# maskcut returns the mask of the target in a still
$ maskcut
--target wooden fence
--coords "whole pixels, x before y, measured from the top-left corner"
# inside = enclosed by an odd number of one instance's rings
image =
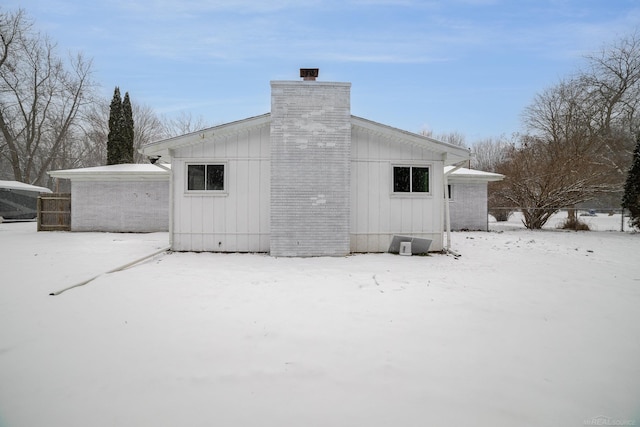
[[[51,193],[49,194],[41,194],[38,199],[37,231],[71,231],[71,193]]]

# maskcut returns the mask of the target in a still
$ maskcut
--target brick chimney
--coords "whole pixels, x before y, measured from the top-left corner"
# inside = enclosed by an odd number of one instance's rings
[[[350,253],[350,162],[351,140],[350,83],[315,82],[319,69],[300,69],[302,81],[271,81],[271,202],[270,250],[272,256],[343,256]]]

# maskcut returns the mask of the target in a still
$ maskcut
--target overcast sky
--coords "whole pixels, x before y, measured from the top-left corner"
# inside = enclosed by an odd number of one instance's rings
[[[521,131],[520,114],[536,94],[585,65],[582,57],[639,28],[640,2],[636,0],[213,0],[3,0],[4,10],[22,7],[41,30],[57,42],[61,51],[81,51],[94,60],[95,77],[109,100],[116,85],[131,95],[132,101],[148,105],[158,113],[169,117],[185,112],[215,125],[269,112],[270,108],[270,80],[299,80],[299,68],[320,68],[319,80],[352,82],[352,114],[413,132],[429,129],[436,133],[461,132],[469,144],[481,139]]]

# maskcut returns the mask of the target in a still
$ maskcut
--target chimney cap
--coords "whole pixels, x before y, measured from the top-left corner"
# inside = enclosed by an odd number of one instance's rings
[[[315,81],[319,74],[319,68],[301,68],[300,71],[300,77],[304,79],[302,80],[309,81]]]

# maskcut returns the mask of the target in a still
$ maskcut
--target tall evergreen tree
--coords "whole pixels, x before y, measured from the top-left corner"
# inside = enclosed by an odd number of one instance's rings
[[[636,135],[636,144],[633,155],[633,162],[628,174],[624,190],[625,190],[622,201],[622,206],[630,211],[630,224],[634,227],[640,229],[640,130]]]
[[[109,126],[109,130],[107,144],[107,165],[130,163],[134,163],[134,126],[132,108],[128,92],[125,94],[124,101],[121,97],[119,87],[115,87],[114,95],[110,105]]]
[[[121,163],[134,163],[134,125],[132,108],[128,92],[126,92],[124,98],[122,105],[123,124],[122,133]]]
[[[109,130],[107,140],[107,165],[120,164],[122,142],[123,138],[122,132],[123,126],[123,107],[119,87],[115,87],[113,98],[110,105],[109,126]]]

